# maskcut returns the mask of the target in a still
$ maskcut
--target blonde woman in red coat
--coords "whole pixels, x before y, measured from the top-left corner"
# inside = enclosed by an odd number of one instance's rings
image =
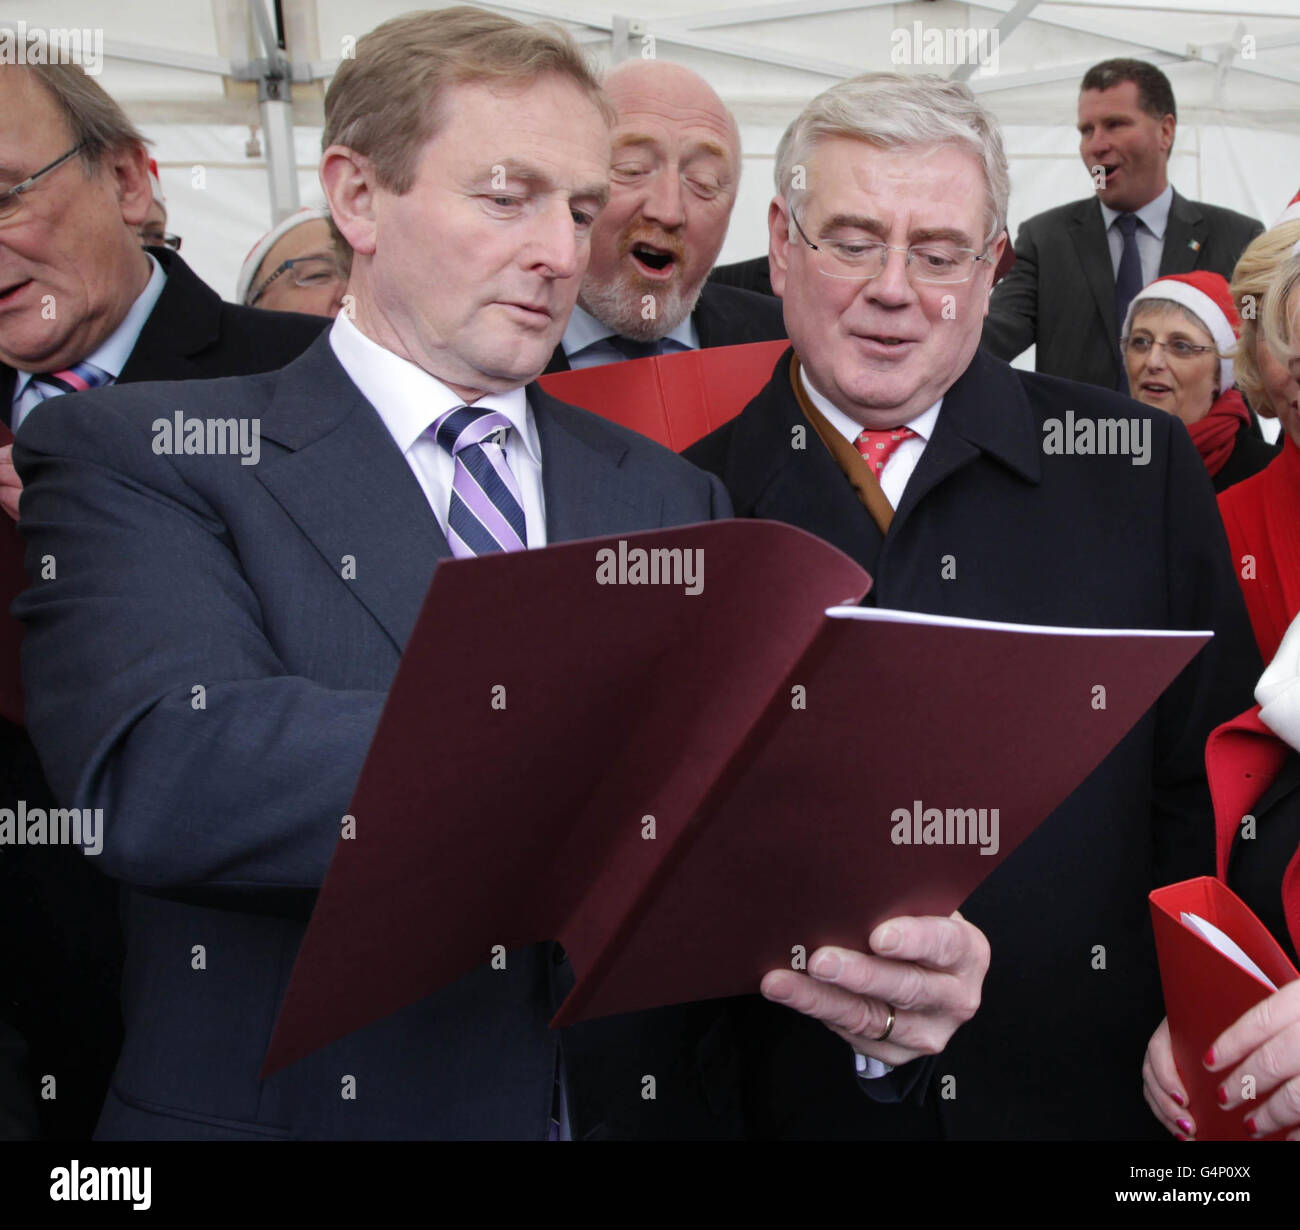
[[[1254,579],[1238,568],[1262,654],[1272,659],[1256,689],[1256,707],[1214,731],[1207,744],[1207,770],[1216,813],[1217,874],[1255,911],[1294,962],[1300,949],[1300,618],[1300,437],[1300,242],[1295,255],[1278,267],[1263,304],[1260,354],[1277,367],[1273,382],[1283,399],[1277,409],[1288,435],[1282,455],[1265,472],[1222,495],[1220,504],[1232,498],[1229,538],[1239,562],[1249,556],[1255,564]],[[1300,984],[1297,980],[1265,998],[1217,1038],[1202,1062],[1220,1077],[1219,1103],[1230,1110],[1240,1109],[1249,1132],[1260,1137],[1285,1128],[1289,1140],[1300,1140]],[[1158,1118],[1181,1139],[1195,1136],[1195,1114],[1173,1062],[1166,1021],[1151,1038],[1143,1068],[1145,1098]],[[1242,1097],[1246,1073],[1255,1077],[1255,1097],[1246,1103]],[[1241,821],[1246,814],[1255,817],[1250,841],[1244,838]],[[1276,632],[1285,611],[1290,623],[1283,636]],[[1252,589],[1252,580],[1260,577],[1272,584]]]

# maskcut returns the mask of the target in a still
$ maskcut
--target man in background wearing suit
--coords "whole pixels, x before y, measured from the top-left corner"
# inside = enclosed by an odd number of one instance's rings
[[[323,327],[315,318],[257,313],[224,303],[167,247],[142,251],[137,231],[154,202],[144,141],[118,106],[78,65],[0,66],[0,297],[0,420],[14,429],[42,413],[45,403],[69,390],[118,383],[244,374],[279,367],[302,352]],[[77,1139],[90,1135],[122,1036],[115,988],[121,962],[115,886],[91,871],[81,853],[63,848],[17,847],[0,851],[0,896],[6,920],[2,933],[32,938],[0,961],[6,973],[0,1012],[10,1015],[31,1043],[30,1083],[53,1076],[39,1101],[44,1135]],[[46,808],[52,801],[30,742],[22,728],[0,717],[0,806]],[[0,448],[0,521],[17,516],[21,487],[7,446]]]
[[[715,267],[709,275],[709,283],[735,287],[770,296],[774,295],[770,274],[769,259],[766,255]]]
[[[1132,296],[1159,276],[1202,270],[1216,271],[1230,280],[1237,258],[1263,227],[1257,220],[1224,208],[1185,199],[1168,184],[1167,165],[1176,130],[1176,106],[1170,82],[1158,68],[1140,60],[1118,59],[1095,64],[1083,77],[1078,107],[1081,158],[1094,182],[1095,196],[1051,209],[1023,222],[1015,243],[1015,264],[994,290],[982,342],[988,352],[1009,361],[1034,344],[1037,371],[1127,392],[1119,333]]]
[[[1157,1136],[1132,1070],[1163,1012],[1145,897],[1155,885],[1211,870],[1213,827],[1203,768],[1204,739],[1249,695],[1255,652],[1205,468],[1180,423],[1109,391],[1014,370],[977,347],[991,281],[1004,244],[1009,178],[998,127],[964,85],[936,78],[872,74],[836,85],[811,102],[782,139],[777,156],[778,193],[770,208],[770,258],[793,344],[763,391],[735,419],[688,450],[686,456],[724,479],[738,515],[783,520],[817,534],[850,555],[875,578],[867,600],[882,607],[1007,622],[1082,627],[1214,629],[1216,637],[1088,779],[969,897],[962,912],[988,934],[994,956],[980,1010],[933,1065],[928,1097],[919,1111],[895,1106],[886,1120],[868,1100],[845,1101],[834,1079],[834,1054],[821,1074],[806,1052],[822,1042],[794,1017],[772,1019],[772,1032],[798,1035],[786,1050],[806,1060],[771,1071],[801,1085],[811,1103],[785,1126],[789,1134],[896,1136],[905,1128],[925,1138],[1113,1138]],[[1123,416],[1134,446],[1127,454],[1063,454],[1046,446],[1051,427],[1068,409],[1078,418]],[[989,714],[1015,739],[1014,714]],[[1089,721],[1089,700],[1079,698],[1079,723]]]
[[[466,7],[398,17],[361,38],[326,95],[321,176],[335,226],[353,252],[349,288],[356,307],[283,372],[237,380],[113,389],[63,399],[27,424],[17,444],[29,562],[54,553],[60,568],[20,598],[30,725],[61,800],[105,811],[101,869],[126,882],[125,1043],[98,1129],[102,1138],[313,1138],[727,1136],[739,1131],[738,1071],[723,1004],[692,1004],[549,1031],[547,1023],[573,976],[558,945],[531,945],[259,1082],[258,1072],[300,940],[400,656],[439,560],[708,519],[730,513],[722,485],[655,444],[542,393],[534,383],[567,323],[609,183],[608,105],[572,41]],[[938,1051],[977,1005],[988,945],[960,919],[896,919],[891,958],[826,948],[810,957],[810,973],[769,971],[763,992],[831,1027],[843,1082],[858,1097],[843,1044],[888,1065]],[[259,430],[259,459],[159,452],[150,425],[177,412],[198,420],[244,416]],[[479,764],[451,763],[430,747],[434,772],[494,774],[490,747]],[[908,991],[895,1023],[884,994]],[[643,1074],[656,1074],[657,1098],[643,1099]]]
[[[576,307],[547,369],[548,373],[694,349],[779,339],[785,336],[780,304],[770,297],[705,281],[724,242],[740,176],[740,137],[735,120],[703,77],[681,66],[661,61],[633,60],[614,68],[603,85],[619,113],[614,130],[610,202],[593,229],[591,262]]]

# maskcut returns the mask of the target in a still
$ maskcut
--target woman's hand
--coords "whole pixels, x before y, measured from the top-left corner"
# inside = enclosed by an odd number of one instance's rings
[[[1194,1136],[1195,1124],[1188,1109],[1189,1098],[1175,1069],[1167,1019],[1162,1021],[1150,1040],[1143,1065],[1144,1095],[1154,1114],[1167,1129],[1182,1140]]]
[[[1251,1135],[1261,1136],[1285,1129],[1289,1140],[1300,1140],[1300,981],[1295,981],[1266,997],[1217,1038],[1203,1060],[1210,1071],[1224,1074],[1217,1092],[1220,1104],[1230,1110],[1238,1108],[1247,1109],[1246,1126]]]

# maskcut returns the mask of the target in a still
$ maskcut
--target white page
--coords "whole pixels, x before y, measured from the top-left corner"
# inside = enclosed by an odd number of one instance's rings
[[[1213,924],[1193,913],[1182,912],[1180,916],[1183,924],[1198,933],[1217,950],[1228,957],[1267,986],[1270,991],[1276,991],[1277,987],[1248,955],[1224,932]]]
[[[1082,628],[985,621],[966,618],[852,605],[830,607],[825,613],[828,617],[878,622],[897,623],[1005,631],[1029,634],[1052,634],[1086,636],[1129,636],[1160,637],[1213,636],[1213,631],[1141,629]]]

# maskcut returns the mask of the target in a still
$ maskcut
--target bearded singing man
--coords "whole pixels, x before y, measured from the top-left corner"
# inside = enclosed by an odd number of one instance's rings
[[[705,282],[723,244],[736,196],[740,166],[740,143],[736,122],[711,87],[693,71],[664,61],[630,61],[614,69],[603,84],[618,113],[612,139],[611,200],[592,231],[590,264],[573,315],[546,371],[555,372],[687,350],[785,338],[780,302],[771,297]]]

